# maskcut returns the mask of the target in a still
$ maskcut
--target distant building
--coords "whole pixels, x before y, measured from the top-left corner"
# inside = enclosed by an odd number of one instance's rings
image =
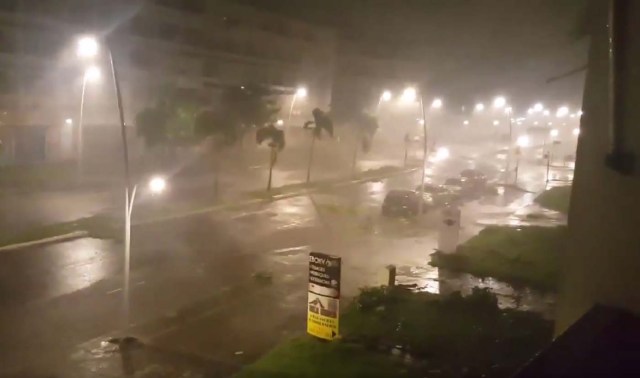
[[[157,92],[168,84],[214,102],[222,87],[231,85],[262,84],[281,91],[282,118],[287,116],[295,88],[305,86],[309,95],[304,99],[297,99],[293,114],[303,120],[313,107],[328,108],[331,100],[335,44],[332,30],[238,4],[225,0],[148,1],[120,0],[58,0],[54,1],[4,0],[0,3],[0,123],[4,129],[28,126],[46,129],[45,136],[54,133],[64,146],[73,149],[75,145],[59,138],[74,138],[79,113],[83,73],[87,64],[75,56],[75,43],[81,34],[108,35],[121,78],[126,122],[132,124],[138,111],[154,102]],[[93,125],[104,125],[112,135],[117,119],[110,70],[106,53],[94,62],[102,71],[102,82],[87,86],[84,119],[87,139],[92,132],[99,133]],[[64,129],[65,119],[71,119],[75,130],[70,134]],[[17,151],[4,147],[4,162],[11,161],[9,154]],[[73,151],[66,151],[48,156],[73,156]],[[17,132],[1,132],[5,139]],[[16,145],[13,141],[5,140],[4,145]]]
[[[332,110],[337,114],[348,116],[352,113],[364,110],[375,112],[381,95],[384,90],[394,91],[396,95],[408,85],[418,86],[424,79],[423,65],[417,62],[384,55],[374,49],[347,39],[342,39],[339,43],[336,61],[332,101]]]

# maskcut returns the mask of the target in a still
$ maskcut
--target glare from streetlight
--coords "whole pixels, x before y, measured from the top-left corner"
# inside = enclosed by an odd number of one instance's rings
[[[577,113],[578,116],[582,116],[583,115],[583,111],[581,110],[580,109]]]
[[[569,118],[575,118],[576,116],[576,114],[575,113],[571,113],[569,116],[571,117]]]
[[[281,119],[279,119],[276,121],[276,125],[278,126],[282,126],[284,123],[285,122]]]
[[[99,44],[95,37],[90,36],[81,37],[78,41],[76,53],[78,57],[83,58],[91,58],[96,56],[98,52],[99,48]]]
[[[528,147],[530,143],[530,139],[528,135],[522,135],[518,137],[516,142],[517,146],[522,147]]]
[[[307,96],[307,89],[304,87],[298,87],[295,93],[296,96],[300,98],[303,98]]]
[[[391,92],[388,90],[386,90],[382,92],[381,96],[381,100],[386,102],[391,100],[392,96]]]
[[[553,122],[548,122],[547,125],[549,126],[553,125]]]
[[[532,108],[530,108],[527,110],[527,114],[528,114],[530,115],[534,113],[534,109]]]
[[[533,106],[533,110],[536,112],[540,112],[544,110],[544,107],[542,103],[538,102]]]
[[[493,123],[494,126],[498,126],[500,123],[498,120],[494,120]]]
[[[438,109],[442,108],[443,104],[443,101],[439,98],[435,98],[432,103],[431,106],[433,108]]]
[[[412,87],[405,88],[400,98],[402,102],[407,103],[412,103],[416,101],[417,95],[416,89]]]
[[[446,147],[441,147],[436,150],[435,160],[437,161],[441,161],[446,159],[449,158],[450,154],[450,152],[448,148]]]
[[[417,120],[420,125],[424,125],[425,122],[424,119],[419,119]]]
[[[477,103],[475,106],[474,110],[479,112],[483,111],[485,109],[485,105],[482,103]]]
[[[165,191],[167,185],[166,180],[162,177],[158,176],[154,176],[149,182],[149,190],[154,194],[159,194]]]
[[[564,106],[563,106],[557,109],[556,116],[560,118],[566,116],[569,112],[569,111],[568,107]]]
[[[556,138],[554,137],[558,137],[559,133],[559,130],[557,129],[553,129],[551,130],[550,131],[550,136]]]
[[[65,124],[70,125],[74,124],[73,123],[73,120],[71,118],[67,118],[66,120],[65,118]]]
[[[548,116],[550,115],[550,111],[546,109],[544,111],[543,109],[543,114],[544,116]]]
[[[496,108],[501,108],[505,106],[506,105],[506,101],[505,97],[501,96],[497,96],[493,101],[493,106]]]
[[[532,124],[534,125],[538,125],[539,123],[540,122],[536,121]]]
[[[574,136],[579,136],[580,132],[580,129],[578,128],[574,128],[572,132]]]
[[[510,107],[506,107],[505,110],[505,114],[511,114],[512,110],[513,110],[512,107],[508,106]]]
[[[84,77],[87,82],[94,82],[98,81],[101,77],[101,73],[100,69],[96,66],[89,66],[85,71]]]
[[[469,121],[468,120],[464,120],[463,123],[465,125],[469,125]]]

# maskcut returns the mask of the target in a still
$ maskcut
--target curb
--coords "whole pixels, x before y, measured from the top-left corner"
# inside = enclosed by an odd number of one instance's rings
[[[5,252],[24,248],[42,245],[54,243],[76,239],[85,237],[90,234],[86,231],[74,231],[66,234],[54,236],[33,241],[18,243],[7,245],[0,247],[0,252]]]

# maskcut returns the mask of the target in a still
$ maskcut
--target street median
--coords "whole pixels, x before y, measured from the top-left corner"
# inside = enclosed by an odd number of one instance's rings
[[[309,183],[298,183],[275,188],[268,192],[264,190],[250,191],[240,198],[233,201],[223,201],[213,204],[209,202],[187,201],[174,203],[163,206],[141,206],[135,211],[133,223],[133,227],[180,219],[201,214],[220,211],[237,209],[265,202],[281,200],[324,190],[381,179],[414,171],[416,168],[403,168],[387,166],[366,171],[353,178],[316,181]],[[123,233],[124,221],[117,213],[112,212],[79,219],[74,221],[59,223],[37,227],[21,233],[6,235],[0,234],[0,251],[7,250],[12,250],[69,240],[80,237],[90,237],[102,239],[120,239]]]

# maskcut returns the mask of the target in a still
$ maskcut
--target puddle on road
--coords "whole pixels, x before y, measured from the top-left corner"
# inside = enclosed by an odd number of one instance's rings
[[[488,289],[498,297],[498,303],[501,308],[513,308],[521,310],[538,312],[547,318],[552,318],[556,299],[554,294],[547,294],[525,288],[515,288],[508,284],[491,278],[482,279],[465,273],[454,273],[427,265],[425,266],[397,266],[397,284],[412,286],[417,290],[438,294],[448,294],[458,291],[465,295],[469,295],[475,287]]]

